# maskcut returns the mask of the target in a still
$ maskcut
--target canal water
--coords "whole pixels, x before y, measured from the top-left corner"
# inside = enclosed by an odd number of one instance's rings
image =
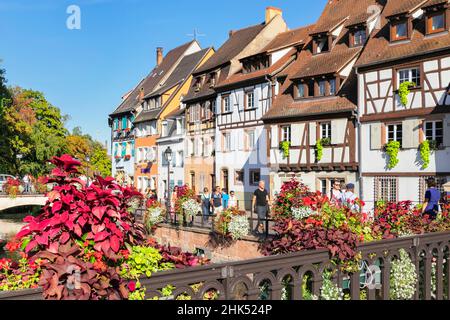
[[[24,225],[23,220],[26,216],[32,215],[35,216],[39,213],[40,207],[31,206],[27,207],[23,207],[0,211],[0,258],[4,255],[3,248],[7,241],[8,241],[17,234]]]

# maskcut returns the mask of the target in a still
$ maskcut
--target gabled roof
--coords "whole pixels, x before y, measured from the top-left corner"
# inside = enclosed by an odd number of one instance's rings
[[[207,48],[192,54],[188,55],[183,58],[169,77],[161,87],[149,94],[146,98],[159,96],[178,85],[180,85],[186,81],[190,77],[192,73],[198,66],[212,48]],[[160,108],[152,110],[143,111],[136,117],[135,122],[136,123],[153,120],[157,119],[166,106],[171,100],[171,96],[164,105]]]
[[[227,41],[220,47],[212,57],[195,72],[197,74],[203,73],[221,66],[227,63],[236,57],[264,28],[266,24],[259,24],[236,31],[234,31]]]
[[[146,97],[158,96],[164,93],[185,80],[192,74],[199,64],[204,58],[211,48],[207,48],[192,54],[185,56],[180,62],[166,81],[161,85],[156,87],[155,91],[149,93]]]
[[[133,111],[140,102],[140,91],[143,90],[145,95],[151,92],[156,89],[155,88],[161,81],[173,68],[180,60],[186,51],[195,41],[191,41],[171,50],[164,58],[161,64],[153,69],[148,76],[139,82],[138,84],[128,96],[111,115],[112,116]]]
[[[431,37],[425,36],[425,21],[424,17],[414,20],[413,27],[413,31],[410,40],[396,43],[390,43],[390,26],[389,22],[386,18],[386,14],[384,11],[381,20],[381,29],[374,32],[370,37],[364,51],[356,64],[357,67],[369,66],[403,59],[438,51],[450,50],[450,37],[448,33],[436,34]],[[389,0],[395,2],[397,1]]]

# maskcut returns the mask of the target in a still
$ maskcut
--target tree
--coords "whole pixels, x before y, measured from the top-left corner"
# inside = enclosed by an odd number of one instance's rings
[[[4,112],[0,126],[0,131],[3,138],[0,142],[0,153],[2,156],[0,159],[0,168],[6,172],[15,175],[21,175],[29,173],[35,176],[39,176],[49,172],[50,166],[46,161],[52,157],[61,155],[64,148],[67,131],[64,127],[64,117],[59,109],[49,103],[41,92],[16,87],[8,90],[12,97],[12,104],[8,105],[4,108]]]
[[[96,172],[98,174],[103,177],[110,176],[111,176],[112,168],[111,158],[108,156],[106,148],[100,143],[95,141],[93,145],[93,149],[91,159],[91,161],[93,168]]]

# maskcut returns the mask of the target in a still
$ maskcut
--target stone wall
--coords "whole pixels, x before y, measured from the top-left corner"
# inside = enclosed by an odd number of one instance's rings
[[[207,258],[211,259],[213,263],[217,263],[253,259],[263,257],[259,250],[259,243],[258,239],[251,237],[242,240],[234,241],[230,243],[225,243],[222,240],[211,235],[208,230],[192,228],[187,229],[182,227],[176,228],[169,226],[163,225],[156,230],[153,237],[160,243],[164,245],[169,245],[182,248],[182,250],[192,252],[198,249],[203,250]]]

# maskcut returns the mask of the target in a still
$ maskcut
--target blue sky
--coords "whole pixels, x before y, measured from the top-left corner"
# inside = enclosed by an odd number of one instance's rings
[[[70,116],[68,127],[80,126],[84,131],[100,141],[109,140],[110,132],[107,123],[107,116],[119,105],[121,95],[128,91],[155,66],[155,47],[162,46],[166,51],[192,39],[188,36],[196,27],[204,36],[199,38],[201,45],[219,47],[227,39],[228,31],[263,22],[265,6],[274,6],[282,8],[284,17],[291,29],[315,22],[322,10],[327,0],[236,0],[218,1],[196,0],[191,1],[111,0],[0,0],[0,32],[2,39],[0,46],[0,57],[3,61],[2,67],[6,68],[9,85],[18,85],[44,92],[49,101]],[[66,28],[67,7],[73,4],[81,8],[81,30],[70,30]]]

